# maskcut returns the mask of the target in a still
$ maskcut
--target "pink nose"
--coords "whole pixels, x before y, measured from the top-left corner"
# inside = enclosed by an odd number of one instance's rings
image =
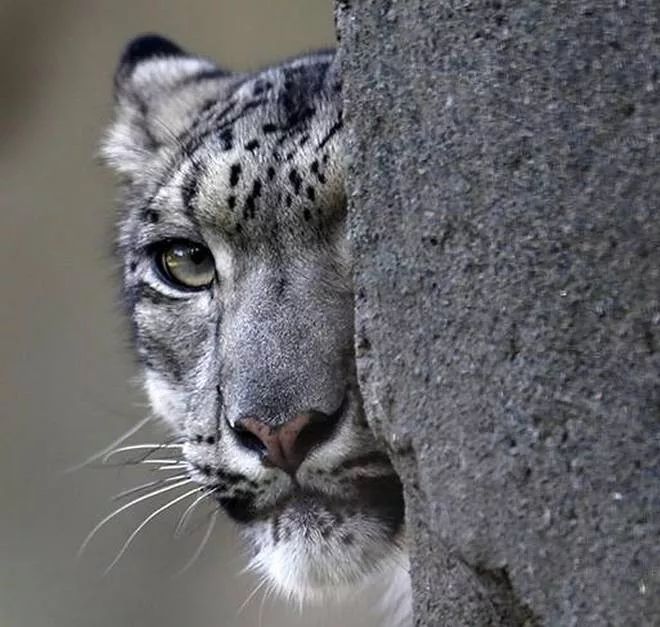
[[[293,476],[309,453],[315,448],[330,438],[339,419],[338,413],[330,415],[315,411],[310,411],[298,415],[289,421],[279,425],[273,426],[260,421],[253,417],[246,417],[238,420],[234,426],[233,430],[241,444],[246,447],[261,453],[264,465],[278,467]]]

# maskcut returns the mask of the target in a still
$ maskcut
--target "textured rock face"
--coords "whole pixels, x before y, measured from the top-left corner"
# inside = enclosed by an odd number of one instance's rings
[[[471,2],[364,0],[337,3],[351,164],[349,175],[350,210],[357,261],[356,328],[360,378],[370,421],[387,442],[406,485],[417,625],[510,625],[660,625],[660,256],[659,53],[660,5],[656,0]]]

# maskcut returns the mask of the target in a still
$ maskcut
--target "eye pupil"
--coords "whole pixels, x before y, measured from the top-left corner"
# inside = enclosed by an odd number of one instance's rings
[[[198,247],[195,248],[191,249],[190,256],[191,261],[196,265],[200,265],[206,261],[208,256],[208,252]]]
[[[196,243],[183,240],[166,243],[159,248],[155,257],[155,262],[160,275],[164,280],[174,287],[192,290],[199,290],[204,289],[212,283],[215,273],[213,258],[208,248]]]

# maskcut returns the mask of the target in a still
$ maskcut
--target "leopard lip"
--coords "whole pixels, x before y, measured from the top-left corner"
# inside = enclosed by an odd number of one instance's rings
[[[340,496],[329,494],[319,489],[296,486],[272,504],[258,509],[254,507],[254,495],[247,494],[229,497],[220,496],[216,497],[221,506],[236,523],[249,525],[266,522],[282,515],[291,515],[303,518],[307,515],[321,511],[341,513],[361,512],[361,514],[381,523],[391,537],[395,536],[403,525],[405,507],[402,486],[396,474],[393,472],[385,476],[354,478],[351,495]]]
[[[393,471],[385,475],[380,475],[376,477],[363,476],[354,478],[352,482],[353,492],[352,497],[329,494],[318,488],[296,485],[286,494],[282,496],[273,504],[254,513],[256,518],[265,519],[285,511],[299,509],[302,504],[308,504],[312,507],[320,507],[339,510],[360,508],[366,512],[372,511],[376,514],[381,510],[391,511],[399,506],[403,507],[402,487],[397,475]]]

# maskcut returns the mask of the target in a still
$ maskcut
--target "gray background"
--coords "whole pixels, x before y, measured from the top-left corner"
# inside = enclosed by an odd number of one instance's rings
[[[152,510],[147,506],[126,512],[99,534],[84,557],[76,561],[76,548],[95,523],[112,508],[109,498],[116,492],[150,479],[139,469],[86,469],[67,475],[63,470],[108,444],[146,414],[145,398],[131,381],[137,374],[128,349],[126,328],[117,309],[114,261],[110,254],[114,196],[112,176],[93,160],[99,135],[110,114],[112,72],[121,47],[128,38],[147,29],[167,34],[189,49],[211,56],[230,68],[251,68],[300,51],[333,44],[332,3],[328,0],[230,0],[162,2],[127,0],[42,2],[19,0],[0,4],[0,256],[2,269],[0,395],[0,627],[157,626],[310,625],[364,625],[356,608],[305,614],[305,618],[267,600],[260,620],[262,594],[258,592],[240,615],[238,609],[256,585],[252,576],[238,574],[244,563],[230,525],[220,525],[203,557],[185,577],[172,577],[193,553],[202,533],[201,527],[179,542],[171,537],[177,510],[151,524],[108,577],[101,574],[132,529]],[[147,429],[132,441],[147,442],[164,435]]]

